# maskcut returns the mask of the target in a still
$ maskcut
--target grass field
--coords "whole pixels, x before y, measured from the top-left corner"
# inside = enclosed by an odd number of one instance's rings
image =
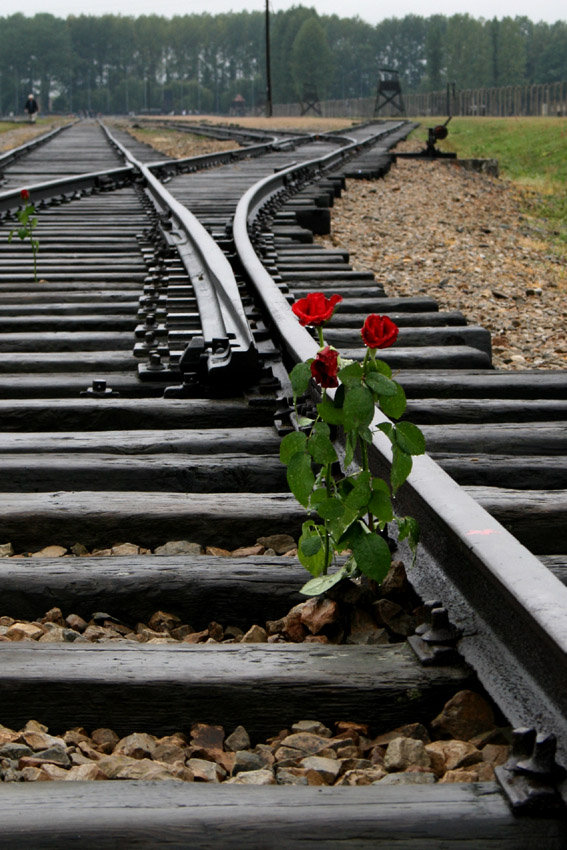
[[[501,176],[517,185],[521,191],[528,212],[547,223],[552,238],[567,246],[567,118],[478,118],[454,117],[448,125],[449,137],[438,145],[441,150],[454,151],[462,158],[472,157],[495,158],[499,160]],[[411,136],[424,140],[427,136],[427,128],[445,120],[441,118],[415,118],[422,125]]]

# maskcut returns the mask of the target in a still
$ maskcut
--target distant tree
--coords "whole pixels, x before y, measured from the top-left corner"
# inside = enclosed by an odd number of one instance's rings
[[[297,98],[302,96],[304,86],[312,86],[316,89],[319,99],[326,97],[332,70],[332,55],[328,45],[324,29],[316,17],[310,17],[303,23],[294,40],[291,52],[290,65]]]

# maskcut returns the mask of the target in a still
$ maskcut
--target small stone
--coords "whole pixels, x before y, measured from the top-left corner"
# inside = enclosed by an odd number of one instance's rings
[[[7,742],[0,747],[0,759],[8,759],[16,761],[23,757],[32,756],[33,752],[32,748],[22,743],[11,742]]]
[[[0,558],[6,557],[10,557],[14,555],[14,550],[12,544],[9,542],[4,544],[0,544]]]
[[[314,635],[318,634],[325,626],[335,623],[339,617],[339,607],[337,602],[329,598],[313,597],[303,604],[300,616],[301,623]]]
[[[466,783],[478,781],[478,772],[462,768],[463,769],[448,770],[439,781],[440,784],[459,783]]]
[[[193,772],[186,766],[179,762],[175,762],[168,765],[168,769],[171,774],[176,778],[180,779],[185,782],[193,782],[195,779]]]
[[[67,775],[64,777],[65,781],[95,781],[106,780],[107,777],[103,771],[99,768],[98,764],[90,763],[91,764],[74,765],[67,771]]]
[[[40,767],[24,767],[21,772],[21,777],[23,781],[31,781],[35,782],[40,781],[52,781],[52,777]]]
[[[249,771],[253,771],[261,769],[265,767],[264,762],[261,756],[248,750],[236,751],[232,771],[232,775],[235,776],[240,772]]]
[[[199,723],[193,726],[191,730],[191,744],[195,747],[201,747],[205,749],[221,750],[222,752],[225,736],[224,727]]]
[[[296,548],[297,544],[294,538],[288,534],[283,533],[281,534],[275,534],[264,537],[257,538],[257,544],[269,549],[273,549],[276,554],[283,555],[295,548]]]
[[[215,762],[197,758],[192,758],[187,761],[187,765],[194,775],[195,781],[219,783],[226,777],[226,771],[219,765]]]
[[[337,786],[368,786],[379,780],[387,774],[382,768],[376,767],[366,770],[352,770],[348,771],[341,776],[335,784]]]
[[[152,616],[148,622],[149,629],[158,632],[170,631],[175,628],[181,625],[181,621],[179,617],[173,614],[160,611],[156,611]]]
[[[247,731],[243,726],[239,725],[226,739],[224,743],[226,748],[227,749],[235,753],[240,750],[247,750],[250,746],[250,739]]]
[[[60,557],[64,555],[68,552],[67,548],[55,545],[51,545],[53,546],[48,546],[37,552],[31,553],[31,557],[36,558],[40,557],[47,558],[56,558]]]
[[[414,633],[416,625],[415,619],[410,615],[405,612],[401,606],[389,599],[382,598],[372,604],[372,608],[379,623],[381,623],[396,635],[407,637]]]
[[[297,753],[297,757],[311,755],[317,753],[327,747],[328,741],[326,738],[312,733],[301,732],[299,733],[294,733],[284,738],[281,742],[280,748]],[[275,754],[277,760],[280,760],[278,756],[279,749]]]
[[[75,543],[70,549],[70,551],[74,556],[79,557],[85,557],[89,555],[89,550],[81,543]]]
[[[278,768],[276,775],[276,781],[278,785],[296,785],[307,786],[309,783],[304,770],[295,768]]]
[[[292,724],[292,731],[297,733],[301,732],[305,732],[317,735],[326,738],[331,738],[332,734],[330,729],[320,722],[315,720],[302,720]]]
[[[442,711],[431,723],[431,727],[439,737],[448,737],[468,741],[475,736],[494,727],[494,714],[492,708],[484,698],[470,690],[464,690],[457,693],[452,699],[447,702]]]
[[[17,621],[13,618],[8,616],[4,616],[0,617],[0,627],[8,627],[14,624]]]
[[[27,722],[23,728],[22,732],[34,731],[43,732],[48,732],[48,728],[46,725],[42,724],[37,721],[32,719]]]
[[[393,740],[399,737],[412,738],[423,741],[427,745],[430,741],[430,737],[426,727],[419,723],[413,723],[409,724],[405,724],[387,733],[377,736],[372,743],[375,746],[387,746]]]
[[[112,753],[114,749],[120,740],[119,736],[111,729],[103,727],[93,730],[91,737],[92,741],[100,752],[108,754]]]
[[[204,643],[209,637],[209,633],[207,628],[205,630],[197,632],[193,632],[185,636],[182,641],[183,642],[191,644]]]
[[[183,625],[176,628],[172,629],[171,634],[172,637],[179,641],[181,641],[190,634],[194,633],[194,629],[188,624]]]
[[[0,724],[0,748],[6,744],[14,742],[20,737],[20,733],[13,730]]]
[[[351,770],[365,770],[376,766],[370,760],[358,757],[339,757],[338,763],[339,765],[339,775]],[[381,767],[383,765],[377,765]]]
[[[482,759],[493,766],[503,765],[508,759],[510,752],[510,747],[507,745],[487,744],[482,750]]]
[[[59,607],[53,607],[48,611],[40,621],[42,623],[54,623],[62,627],[66,624],[61,610]]]
[[[268,620],[265,625],[268,636],[274,636],[279,634],[283,632],[285,626],[285,622],[284,617],[276,620]]]
[[[119,740],[113,751],[113,755],[124,755],[136,759],[152,758],[157,745],[155,738],[147,733],[134,733]]]
[[[258,556],[264,554],[265,548],[261,545],[254,545],[256,546],[239,547],[231,552],[232,557],[245,557]]]
[[[396,785],[408,785],[429,784],[433,784],[437,781],[434,773],[428,772],[419,773],[413,772],[410,773],[407,772],[403,773],[395,773],[389,774],[371,784]]]
[[[430,758],[432,768],[437,775],[441,776],[447,771],[463,767],[467,767],[482,761],[483,757],[482,752],[468,742],[457,740],[452,740],[448,741],[436,741],[426,745],[426,750]]]
[[[227,780],[227,784],[239,784],[259,786],[270,785],[276,785],[276,780],[273,771],[263,768],[265,769],[258,769],[245,772],[241,772],[237,775]]]
[[[335,759],[327,758],[323,758],[319,756],[309,756],[300,760],[300,766],[308,770],[313,770],[320,774],[326,784],[332,784],[338,776],[340,769],[340,763]]]
[[[67,780],[68,774],[68,770],[65,769],[55,764],[51,763],[44,763],[41,768],[48,777],[53,780]]]
[[[54,736],[42,731],[31,730],[22,734],[22,737],[25,743],[34,751],[41,751],[53,746],[65,749],[66,743],[63,738]]]
[[[65,745],[61,746],[53,746],[41,751],[35,752],[30,756],[23,756],[19,761],[19,767],[22,768],[26,766],[38,766],[43,767],[45,763],[54,764],[61,767],[68,767],[71,763]]]
[[[184,762],[187,754],[187,748],[176,745],[172,743],[158,743],[153,751],[153,759],[162,762],[169,764],[173,764],[177,762]]]
[[[83,618],[76,614],[71,614],[65,618],[65,623],[69,628],[82,634],[86,629],[88,624]]]
[[[242,636],[241,641],[243,643],[267,643],[267,633],[265,629],[258,625],[254,625]]]
[[[181,781],[175,778],[165,765],[156,763],[149,759],[136,759],[123,755],[114,754],[101,757],[97,763],[98,767],[108,779],[122,779],[156,781]]]
[[[231,557],[232,553],[229,550],[218,547],[210,546],[206,546],[206,554],[210,556],[219,557]]]
[[[221,642],[224,638],[224,628],[218,623],[212,620],[208,626],[209,637],[217,642]]]
[[[408,581],[404,563],[399,561],[392,561],[390,568],[386,576],[380,586],[380,592],[382,597],[387,597],[393,600],[406,597],[410,590],[410,586]]]
[[[337,732],[336,738],[337,738],[343,735],[357,741],[359,735],[368,735],[369,729],[367,724],[360,723],[352,721],[338,721],[335,725]]]
[[[224,629],[225,638],[232,638],[239,643],[244,633],[239,627],[235,626],[229,626]]]
[[[94,549],[91,554],[92,556],[99,557],[105,557],[110,556],[112,555],[112,551],[109,547],[104,549]]]
[[[422,741],[414,739],[399,737],[390,742],[387,748],[384,764],[388,771],[403,771],[412,766],[430,767],[430,759],[428,754]]]
[[[179,541],[170,541],[161,546],[157,547],[154,551],[154,554],[159,555],[166,555],[170,556],[177,555],[202,555],[204,551],[201,544],[183,540]]]
[[[14,641],[33,640],[38,640],[47,631],[37,624],[21,622],[17,622],[8,629],[5,636],[10,640]]]
[[[295,642],[303,642],[306,635],[307,631],[301,620],[302,609],[306,603],[300,603],[293,607],[283,619],[284,621],[284,633],[288,640]]]
[[[137,545],[129,543],[121,543],[111,547],[111,556],[130,556],[139,554],[139,548]]]
[[[62,736],[64,743],[68,746],[76,746],[82,741],[89,741],[90,739],[84,728],[80,727],[76,727],[66,731]]]

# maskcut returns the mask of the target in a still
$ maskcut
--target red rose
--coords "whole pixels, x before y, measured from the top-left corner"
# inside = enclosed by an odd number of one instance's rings
[[[28,190],[23,188],[20,192],[20,196],[23,201],[28,201],[30,198],[30,194]]]
[[[299,321],[302,326],[320,326],[324,324],[331,318],[338,303],[343,300],[341,295],[336,294],[332,295],[329,299],[321,292],[309,293],[306,297],[299,300],[292,305],[292,311],[298,317]]]
[[[386,316],[382,316],[375,314],[371,314],[366,319],[363,327],[361,331],[361,335],[366,346],[372,349],[381,349],[390,347],[395,343],[398,336],[399,330],[398,326]]]
[[[311,364],[311,373],[316,382],[324,388],[334,388],[338,386],[337,371],[338,373],[338,352],[328,346],[321,350]]]

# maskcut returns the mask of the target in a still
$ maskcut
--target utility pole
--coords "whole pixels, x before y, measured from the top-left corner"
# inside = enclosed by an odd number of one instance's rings
[[[272,101],[271,78],[270,55],[270,36],[269,27],[270,23],[269,18],[269,0],[265,0],[265,30],[266,52],[266,117],[272,117]]]

